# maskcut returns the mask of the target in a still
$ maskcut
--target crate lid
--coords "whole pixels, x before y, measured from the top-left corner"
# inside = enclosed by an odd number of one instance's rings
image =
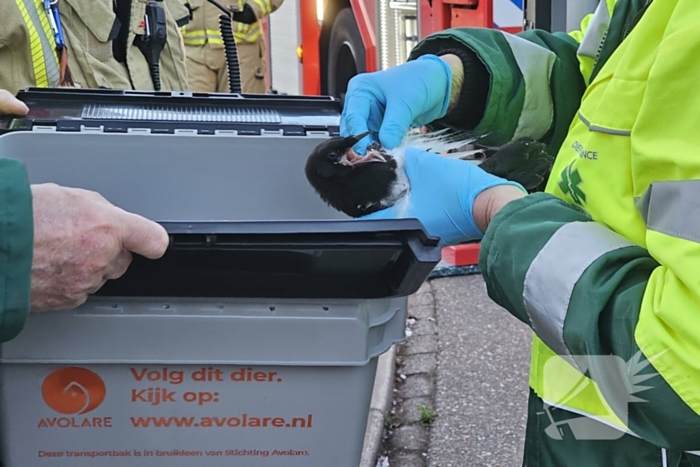
[[[417,291],[441,258],[438,239],[428,236],[417,219],[392,220],[319,220],[295,221],[162,223],[170,235],[171,243],[164,257],[155,261],[136,256],[125,275],[108,283],[97,293],[101,296],[128,297],[170,297],[324,299],[364,299],[407,296]]]
[[[404,338],[408,294],[420,287],[440,255],[434,240],[426,236],[417,221],[409,219],[398,221],[339,221],[177,225],[165,224],[173,242],[163,259],[150,261],[137,257],[124,277],[110,282],[76,310],[30,314],[22,332],[13,340],[0,344],[0,364],[216,364],[306,366],[363,366]],[[162,296],[150,296],[153,291]]]
[[[170,134],[186,132],[205,135],[225,134],[244,135],[263,135],[269,132],[292,136],[304,136],[312,134],[338,134],[341,106],[338,100],[329,96],[298,96],[267,94],[237,94],[90,89],[54,88],[29,88],[19,92],[16,96],[30,107],[30,113],[24,117],[0,117],[0,134],[12,131],[39,131],[124,133],[139,132]]]

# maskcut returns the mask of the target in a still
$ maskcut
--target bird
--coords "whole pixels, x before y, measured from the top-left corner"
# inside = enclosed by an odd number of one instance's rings
[[[530,137],[521,137],[509,143],[499,147],[483,147],[483,159],[479,165],[481,169],[496,176],[517,182],[525,188],[529,193],[540,192],[544,190],[555,159],[548,151],[547,145]]]
[[[545,144],[528,137],[522,137],[500,147],[480,146],[474,149],[465,149],[475,144],[479,138],[464,138],[445,129],[431,132],[411,131],[406,134],[399,146],[390,150],[383,147],[379,141],[375,141],[367,146],[365,156],[358,155],[352,148],[361,140],[372,133],[368,131],[357,135],[331,137],[317,144],[306,159],[305,172],[307,180],[323,201],[333,208],[353,218],[361,217],[395,205],[402,210],[407,208],[410,191],[410,183],[404,169],[404,153],[407,146],[440,154],[444,157],[464,160],[464,163],[480,163],[480,167],[489,173],[521,184],[527,191],[542,191],[555,158],[549,155]]]

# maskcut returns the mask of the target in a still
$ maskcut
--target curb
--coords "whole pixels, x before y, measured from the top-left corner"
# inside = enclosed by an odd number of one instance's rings
[[[432,282],[425,282],[417,292],[409,297],[406,340],[397,346],[395,382],[395,387],[386,426],[386,434],[383,440],[381,455],[382,464],[365,467],[396,466],[427,467],[432,422],[435,417],[435,405],[437,361],[438,349],[435,294]]]
[[[391,407],[393,398],[395,363],[396,359],[396,345],[393,345],[388,351],[379,356],[377,366],[374,385],[363,446],[360,467],[375,467],[379,451],[382,445],[385,423],[385,416],[389,411]]]

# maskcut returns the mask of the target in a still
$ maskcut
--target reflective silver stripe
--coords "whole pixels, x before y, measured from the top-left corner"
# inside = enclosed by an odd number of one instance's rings
[[[603,0],[599,3],[587,28],[577,51],[578,55],[589,57],[595,60],[598,56],[599,51],[606,36],[610,24],[611,14],[608,10],[607,1]]]
[[[590,131],[592,131],[614,135],[627,136],[631,134],[631,130],[620,130],[607,128],[596,125],[593,124],[582,115],[580,111],[578,113],[578,118],[587,126]]]
[[[552,402],[542,397],[542,401],[548,405],[580,415],[581,415],[594,420],[606,426],[620,431],[624,433],[635,437],[639,438],[641,437],[628,429],[625,430],[618,426],[599,416],[594,415],[590,413],[566,405],[558,404]],[[566,359],[567,361],[570,359]]]
[[[552,123],[554,113],[550,85],[550,78],[556,56],[552,51],[512,34],[501,32],[510,46],[524,81],[525,92],[523,106],[513,137],[514,140],[525,135],[537,139],[541,138],[549,129]]]
[[[651,185],[647,190],[644,195],[640,197],[638,196],[634,197],[634,203],[637,210],[646,224],[648,215],[649,203],[649,197],[648,195],[651,189]]]
[[[662,463],[662,467],[668,467],[667,456],[667,454],[666,449],[662,448],[661,451]]]
[[[684,181],[673,181],[653,182],[646,191],[642,197],[637,200],[637,208],[645,221],[648,229],[671,236],[681,238],[700,243],[700,180],[686,180]]]
[[[564,340],[564,324],[574,287],[588,267],[599,258],[610,252],[633,244],[611,230],[596,222],[574,222],[565,225],[556,231],[531,263],[525,277],[523,295],[524,303],[532,328],[540,339],[560,356],[572,356]]]

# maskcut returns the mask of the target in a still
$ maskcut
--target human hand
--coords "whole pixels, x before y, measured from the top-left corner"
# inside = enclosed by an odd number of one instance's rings
[[[410,195],[407,209],[403,206],[401,201],[391,207],[360,218],[365,219],[418,218],[430,235],[440,237],[442,245],[449,245],[481,238],[491,218],[507,201],[527,195],[523,188],[516,183],[491,175],[469,161],[448,158],[413,148],[406,148],[404,167],[410,183]]]
[[[383,71],[357,75],[350,80],[341,117],[340,128],[341,135],[357,135],[369,130],[377,133],[382,146],[390,150],[397,146],[411,126],[422,126],[445,116],[450,103],[453,71],[446,61],[434,55],[425,55],[406,63]],[[355,147],[356,152],[363,154],[366,147],[371,141],[369,136],[359,142]]]
[[[127,269],[131,261],[131,251],[154,260],[165,253],[169,243],[168,235],[163,227],[142,217],[125,211],[111,204],[96,192],[64,187],[53,184],[31,185],[34,223],[34,248],[31,278],[31,310],[35,312],[75,308],[85,302],[88,295],[96,292],[107,280],[119,278]]]
[[[0,89],[0,115],[26,116],[29,111],[29,108],[25,104],[10,93],[4,89]]]

